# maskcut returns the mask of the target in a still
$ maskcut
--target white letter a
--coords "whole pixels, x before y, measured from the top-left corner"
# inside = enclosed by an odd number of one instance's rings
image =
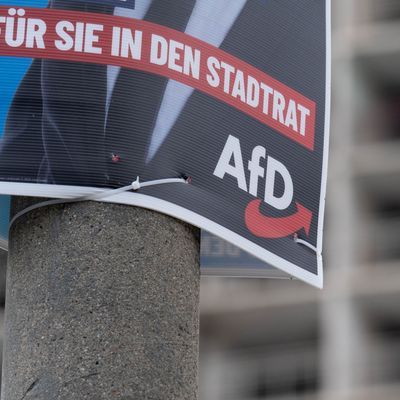
[[[230,135],[228,138],[217,165],[213,174],[218,177],[223,179],[226,173],[232,176],[237,179],[238,185],[239,188],[247,192],[247,186],[242,155],[241,151],[240,142],[236,137]],[[235,165],[231,165],[230,162],[233,155],[233,164]]]

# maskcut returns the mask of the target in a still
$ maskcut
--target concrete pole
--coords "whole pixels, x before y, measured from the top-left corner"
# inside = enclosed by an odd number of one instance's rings
[[[1,400],[126,400],[197,399],[199,336],[199,230],[170,217],[154,212],[129,206],[90,202],[40,208],[21,217],[11,229],[7,280],[4,364]],[[32,199],[14,198],[12,206],[14,213],[32,203]]]

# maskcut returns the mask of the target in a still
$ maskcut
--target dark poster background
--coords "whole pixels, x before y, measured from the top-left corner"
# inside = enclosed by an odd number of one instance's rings
[[[267,154],[283,163],[290,172],[294,186],[294,200],[288,209],[279,212],[263,203],[261,212],[271,217],[282,218],[295,214],[297,201],[313,213],[309,235],[302,229],[297,234],[313,246],[318,247],[322,173],[324,147],[326,72],[326,1],[296,0],[252,0],[245,3],[219,45],[220,49],[248,63],[316,103],[315,140],[313,151],[291,140],[246,114],[205,93],[195,90],[190,93],[154,155],[149,159],[149,148],[168,83],[168,78],[125,68],[119,71],[111,97],[107,86],[110,80],[108,66],[56,60],[34,60],[16,92],[16,84],[7,78],[9,69],[24,69],[29,62],[25,59],[0,57],[0,72],[7,94],[14,92],[13,105],[1,100],[9,110],[0,152],[0,179],[5,182],[14,182],[115,188],[129,184],[138,176],[144,181],[176,177],[191,177],[191,185],[177,184],[154,186],[141,189],[140,193],[189,210],[191,215],[182,217],[231,241],[270,263],[314,284],[321,285],[320,263],[314,251],[295,242],[292,235],[278,239],[258,238],[250,232],[244,221],[245,209],[254,197],[237,187],[237,181],[228,174],[221,180],[213,174],[229,134],[240,139],[247,183],[249,179],[247,164],[256,145],[266,147]],[[154,1],[143,19],[184,32],[193,11],[192,0]],[[66,0],[52,0],[51,8],[112,14],[112,7]],[[149,200],[149,207],[170,213],[165,204],[158,206]],[[277,180],[276,193],[283,192],[283,182]],[[260,178],[259,192],[264,193],[263,182]],[[247,246],[250,241],[258,247]],[[239,236],[248,241],[237,241]],[[43,196],[49,196],[43,187]]]

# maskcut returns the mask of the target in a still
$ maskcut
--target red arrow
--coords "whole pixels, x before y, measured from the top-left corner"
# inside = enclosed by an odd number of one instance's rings
[[[302,229],[304,229],[308,237],[310,228],[313,215],[312,212],[300,204],[296,202],[297,212],[291,216],[280,218],[274,218],[263,215],[259,209],[261,202],[260,198],[250,202],[245,211],[245,222],[247,227],[252,234],[258,237],[273,239],[286,237]]]

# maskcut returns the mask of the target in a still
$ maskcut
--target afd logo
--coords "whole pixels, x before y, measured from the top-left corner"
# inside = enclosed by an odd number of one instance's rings
[[[94,3],[115,7],[123,7],[133,9],[135,9],[135,1],[137,0],[79,0],[80,2],[89,3]]]

